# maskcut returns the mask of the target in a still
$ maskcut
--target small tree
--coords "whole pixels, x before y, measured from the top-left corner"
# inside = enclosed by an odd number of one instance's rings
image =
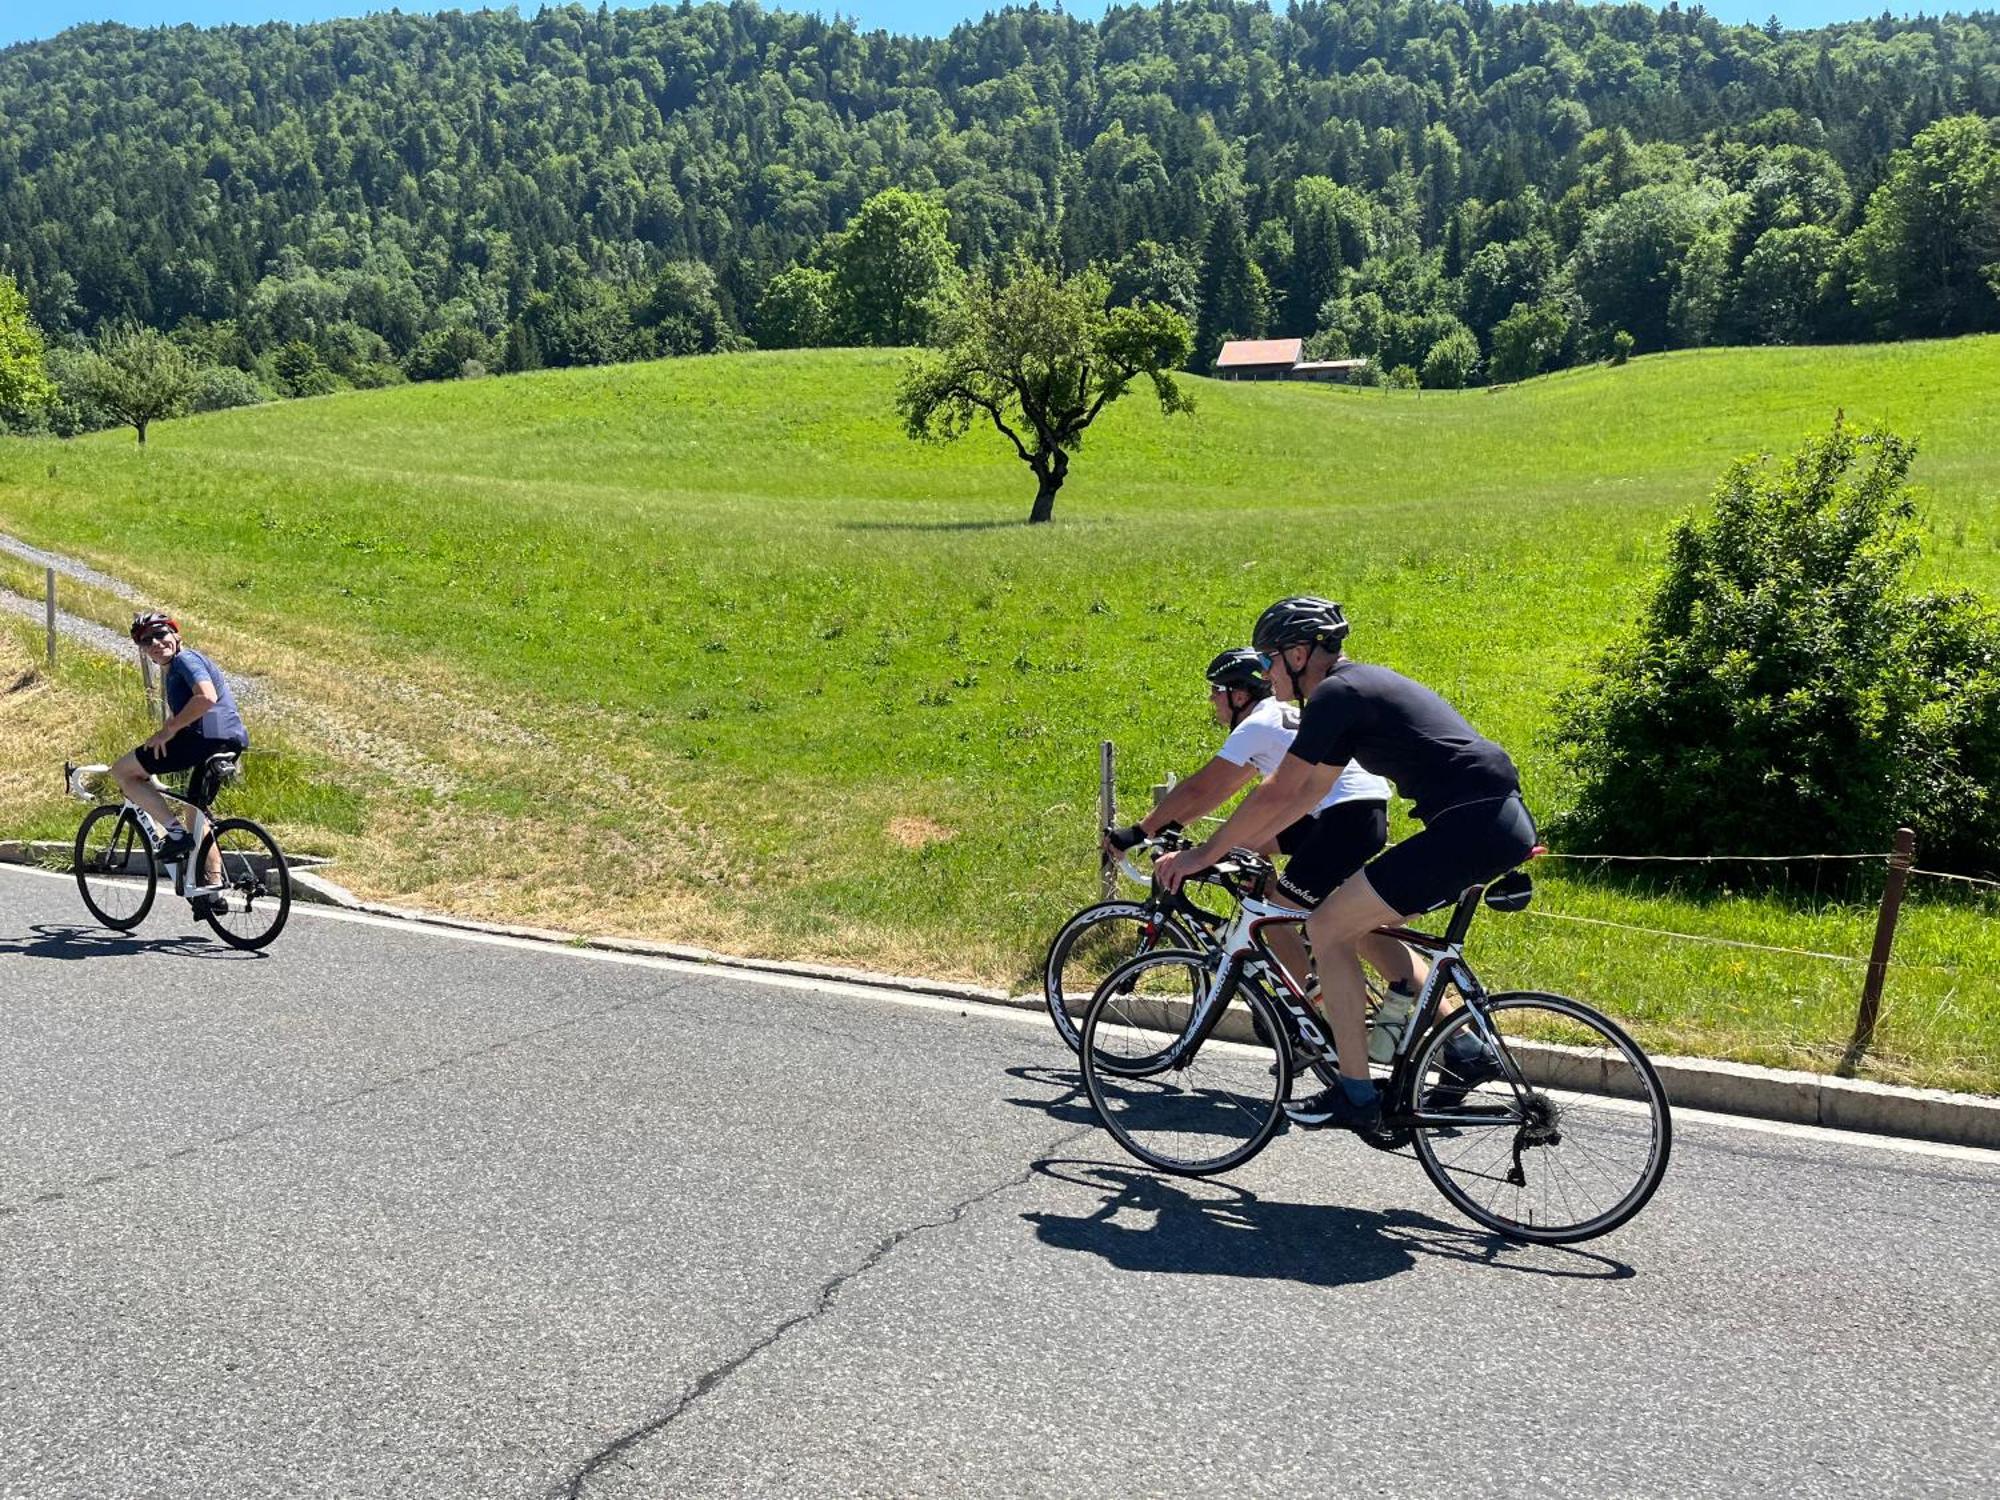
[[[1838,421],[1780,466],[1755,458],[1734,465],[1715,494],[1712,517],[1683,519],[1672,535],[1668,563],[1635,633],[1608,653],[1595,680],[1560,705],[1558,741],[1581,776],[1581,796],[1562,833],[1575,846],[1678,854],[1769,853],[1880,848],[1899,821],[1917,828],[1927,860],[1991,868],[2000,842],[2000,622],[1968,594],[1913,594],[1904,580],[1918,549],[1914,504],[1904,482],[1913,447],[1885,431],[1861,439]]]
[[[1468,330],[1460,327],[1436,341],[1425,355],[1421,371],[1422,385],[1433,389],[1460,389],[1473,383],[1480,367],[1480,353],[1477,341]]]
[[[704,263],[691,260],[668,261],[634,311],[635,328],[643,331],[641,337],[658,355],[677,356],[713,352],[741,347],[743,342],[729,326],[720,306],[716,273]]]
[[[1023,267],[1004,285],[978,281],[948,321],[944,347],[911,360],[897,394],[897,407],[913,440],[954,441],[984,414],[1034,473],[1039,485],[1029,521],[1046,522],[1086,428],[1140,376],[1149,379],[1165,416],[1194,409],[1170,372],[1187,358],[1193,337],[1185,318],[1156,302],[1107,310],[1108,281],[1094,270],[1067,279],[1041,267]]]
[[[35,420],[56,392],[44,368],[43,337],[31,318],[25,299],[10,276],[0,275],[0,423]]]
[[[455,322],[427,331],[406,357],[402,366],[404,374],[412,381],[438,381],[462,378],[463,367],[469,362],[477,362],[483,367],[493,361],[494,341],[475,327]]]
[[[197,370],[185,351],[157,329],[124,323],[102,334],[93,353],[80,363],[77,374],[81,395],[117,422],[135,427],[138,444],[144,445],[150,423],[183,412],[195,391]]]
[[[338,388],[337,380],[313,345],[303,340],[292,340],[279,349],[273,358],[273,370],[280,387],[286,395],[297,398],[329,394]]]
[[[833,252],[836,313],[841,338],[863,345],[910,345],[926,341],[949,302],[959,270],[948,234],[948,214],[942,204],[914,192],[892,187],[872,196],[864,204]]]
[[[1509,382],[1530,378],[1557,364],[1570,334],[1570,323],[1560,306],[1550,301],[1533,305],[1517,304],[1492,331],[1492,356],[1490,372],[1495,381]]]
[[[196,412],[210,412],[261,403],[270,399],[270,394],[254,376],[240,369],[224,365],[198,368],[195,383],[190,393],[189,410]]]
[[[766,349],[819,347],[832,342],[834,330],[835,281],[832,272],[807,266],[794,266],[770,278],[754,316],[758,346]]]

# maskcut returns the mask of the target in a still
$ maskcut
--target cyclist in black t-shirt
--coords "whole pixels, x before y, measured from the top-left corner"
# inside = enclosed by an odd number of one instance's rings
[[[1342,1074],[1342,1084],[1286,1110],[1296,1123],[1370,1130],[1380,1123],[1379,1104],[1367,1070],[1364,985],[1356,945],[1377,927],[1394,926],[1457,897],[1467,887],[1493,878],[1527,859],[1535,843],[1535,827],[1521,799],[1518,773],[1504,749],[1481,736],[1439,695],[1392,670],[1351,661],[1342,653],[1349,626],[1338,603],[1298,595],[1275,603],[1257,620],[1252,645],[1270,658],[1274,689],[1305,704],[1299,730],[1283,763],[1202,846],[1156,863],[1155,874],[1170,890],[1238,845],[1256,847],[1317,800],[1349,760],[1359,759],[1410,798],[1424,829],[1376,857],[1317,905],[1307,927]],[[1448,1061],[1466,1087],[1491,1076],[1492,1059],[1467,1032]]]

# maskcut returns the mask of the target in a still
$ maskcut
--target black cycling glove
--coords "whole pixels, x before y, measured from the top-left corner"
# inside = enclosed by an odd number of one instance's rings
[[[1105,836],[1115,849],[1123,852],[1146,840],[1147,836],[1139,823],[1135,823],[1126,827],[1107,829]]]

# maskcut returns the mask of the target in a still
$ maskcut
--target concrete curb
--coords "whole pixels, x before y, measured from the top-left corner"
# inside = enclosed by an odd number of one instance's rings
[[[1673,1105],[1784,1122],[2000,1150],[2000,1097],[1921,1089],[1705,1059],[1656,1055],[1651,1058]],[[596,937],[544,928],[498,923],[363,900],[333,881],[304,868],[292,870],[293,889],[300,899],[415,924],[503,936],[557,946],[623,952],[796,978],[818,979],[981,1004],[1039,1011],[1043,1003],[1040,993],[1013,994],[991,987],[836,966],[748,958],[685,945],[616,937]],[[48,865],[42,846],[0,841],[0,862]],[[53,845],[65,859],[68,846]]]

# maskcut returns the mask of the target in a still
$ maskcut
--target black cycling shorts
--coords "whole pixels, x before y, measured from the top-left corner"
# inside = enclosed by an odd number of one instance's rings
[[[133,753],[143,771],[155,776],[182,771],[196,771],[211,756],[222,754],[241,754],[246,747],[234,741],[211,739],[201,734],[198,726],[192,726],[175,734],[161,751],[153,752],[144,745],[135,748]],[[196,786],[191,782],[188,791],[189,800],[205,808],[213,799],[215,788],[206,785]]]
[[[1310,910],[1384,848],[1387,842],[1387,809],[1384,801],[1346,800],[1288,827],[1277,838],[1279,849],[1289,857],[1276,886],[1282,899]]]
[[[1466,888],[1492,880],[1527,860],[1536,842],[1536,827],[1519,794],[1453,806],[1436,815],[1425,827],[1367,864],[1364,873],[1379,899],[1406,919],[1456,901]]]

